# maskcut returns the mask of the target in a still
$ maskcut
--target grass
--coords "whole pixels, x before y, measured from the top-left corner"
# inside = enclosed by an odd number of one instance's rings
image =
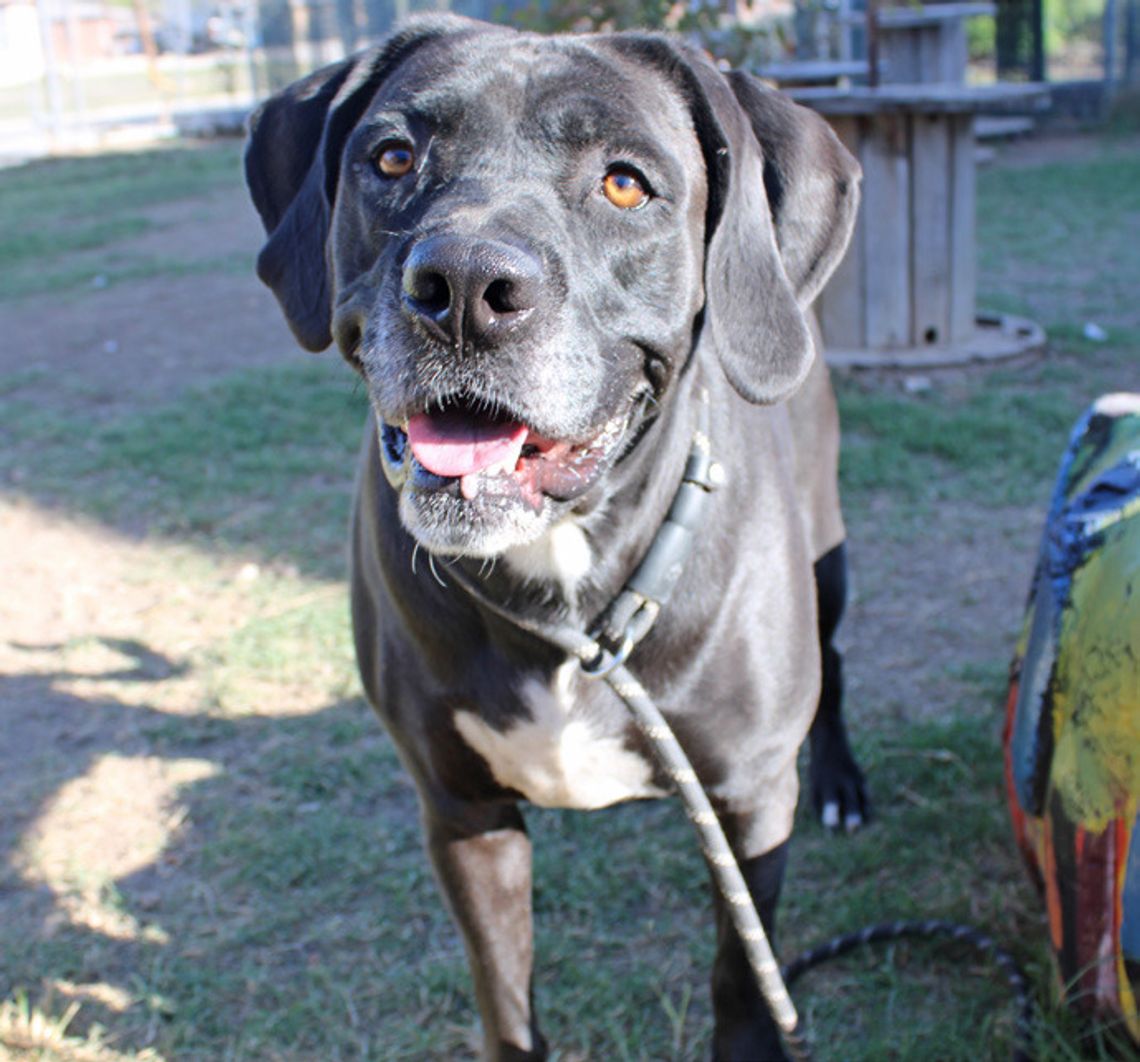
[[[991,376],[987,388],[971,395],[969,401],[937,392],[925,398],[905,398],[849,386],[842,391],[842,416],[845,434],[843,486],[849,491],[886,488],[905,500],[951,501],[986,496],[994,504],[1024,504],[1034,500],[1055,469],[1056,451],[1040,445],[1041,438],[1064,439],[1075,416],[1071,392],[1060,389],[1020,389],[1012,379],[1005,383]],[[1001,475],[995,476],[991,463],[995,453],[1002,457]]]
[[[129,241],[156,228],[147,210],[162,204],[196,198],[234,185],[240,171],[237,143],[207,150],[183,146],[151,151],[38,162],[3,172],[0,202],[0,258],[6,265],[0,277],[0,302],[42,292],[75,289],[96,280],[99,285],[158,273],[175,277],[196,269],[237,268],[237,261],[190,263],[178,258],[140,254],[129,249]],[[85,258],[82,252],[99,252],[94,258]]]
[[[35,465],[39,495],[50,503],[77,507],[109,523],[144,529],[147,533],[230,548],[256,543],[264,553],[296,563],[317,574],[336,576],[343,573],[343,547],[354,453],[358,445],[366,405],[349,374],[331,374],[326,365],[316,363],[236,374],[215,385],[195,388],[160,409],[130,414],[110,423],[89,424],[30,400],[0,399],[2,410],[0,477]]]
[[[981,177],[978,214],[982,303],[987,309],[1008,310],[1020,307],[1047,326],[1078,330],[1090,320],[1117,331],[1113,338],[1123,338],[1135,346],[1140,323],[1130,296],[1138,252],[1134,235],[1140,225],[1140,161],[1135,152],[1108,151],[1112,142],[1107,140],[1105,153],[1081,164],[1078,171],[1066,164],[987,171]],[[1026,203],[1051,204],[1053,209],[1036,211],[1031,226],[1025,226]],[[1121,270],[1103,267],[1103,262],[1120,262]],[[1001,292],[1002,299],[989,298],[988,292]]]
[[[1140,247],[1133,236],[1140,224],[1140,153],[1112,149],[1114,141],[1106,137],[1104,152],[1082,162],[981,170],[978,189],[979,309],[1027,314],[1046,326],[1051,358],[1023,368],[980,371],[937,379],[933,388],[907,395],[877,379],[849,377],[837,386],[844,432],[841,479],[846,498],[883,494],[892,527],[915,530],[914,511],[924,520],[935,505],[969,501],[986,506],[1041,505],[1074,420],[1095,397],[1108,390],[1135,388],[1140,357],[1140,320],[1133,294],[1133,278],[1140,274]],[[1086,340],[1083,326],[1092,321],[1108,332],[1107,343]]]
[[[28,652],[50,654],[16,680],[26,704],[50,703],[70,741],[36,750],[34,768],[8,782],[11,827],[0,879],[0,983],[0,1051],[21,1059],[451,1059],[469,1057],[477,1036],[467,967],[420,850],[415,797],[391,745],[361,701],[353,675],[342,574],[343,532],[363,404],[349,374],[290,365],[231,375],[153,408],[87,419],[26,397],[33,369],[0,383],[0,479],[27,501],[128,533],[138,548],[126,577],[156,596],[135,642],[102,634]],[[846,441],[842,483],[854,537],[892,526],[891,551],[939,532],[939,507],[1040,510],[1072,420],[1099,391],[1136,385],[1140,329],[1124,278],[1140,276],[1140,246],[1123,235],[1140,187],[1136,157],[980,174],[982,287],[1037,315],[1054,336],[1049,358],[1029,367],[940,375],[928,391],[907,394],[892,378],[847,377],[839,386]],[[801,813],[781,919],[785,952],[882,917],[938,916],[981,923],[1010,945],[1029,969],[1042,999],[1037,1057],[1058,1062],[1082,1057],[1077,1029],[1049,1003],[1051,979],[1042,911],[1012,848],[1001,783],[999,717],[1009,645],[996,645],[949,668],[955,695],[922,721],[867,698],[855,704],[857,749],[872,781],[879,818],[855,838],[828,839]],[[712,950],[707,880],[687,824],[672,801],[586,814],[528,811],[536,852],[537,992],[545,1029],[563,1058],[686,1060],[706,1057],[710,1020],[706,983]],[[807,977],[795,991],[824,1058],[1004,1058],[1012,1030],[1005,986],[967,952],[907,943],[851,957]],[[92,247],[113,248],[139,231],[139,208],[227,187],[237,180],[233,147],[76,161],[0,174],[0,238],[20,284]],[[96,868],[69,893],[58,883],[35,887],[26,834],[65,811],[60,802],[109,754],[195,768],[155,809],[174,816],[160,856],[126,870]],[[1045,299],[1039,281],[1063,253],[1069,272],[1088,279]],[[1093,310],[1111,339],[1096,345],[1079,337]],[[33,215],[65,242],[36,233]]]

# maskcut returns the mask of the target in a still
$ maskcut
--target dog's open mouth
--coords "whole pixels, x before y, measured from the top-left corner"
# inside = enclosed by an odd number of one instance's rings
[[[487,414],[468,402],[459,401],[439,411],[417,414],[400,426],[384,423],[382,430],[382,449],[390,475],[401,481],[411,476],[419,489],[455,491],[469,503],[483,495],[520,500],[536,510],[541,508],[544,497],[566,502],[583,494],[597,479],[623,433],[625,417],[615,417],[584,444],[547,438],[508,414]]]

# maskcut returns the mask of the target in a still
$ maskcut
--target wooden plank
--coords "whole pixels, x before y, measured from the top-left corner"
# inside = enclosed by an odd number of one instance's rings
[[[944,116],[915,116],[912,132],[911,202],[911,288],[913,323],[913,344],[918,347],[946,345],[951,334],[950,308],[951,202],[950,185],[951,179],[950,158],[951,120]]]
[[[950,279],[951,293],[950,316],[951,342],[965,342],[975,332],[976,246],[976,173],[974,156],[975,142],[972,116],[956,115],[951,118],[951,144],[950,157],[951,179]]]
[[[1049,105],[1050,89],[1044,84],[1003,82],[999,84],[981,85],[933,83],[929,84],[883,84],[874,89],[864,86],[854,86],[848,89],[822,86],[789,89],[788,93],[794,100],[827,115],[932,112],[959,113],[1005,113],[1041,109]]]
[[[817,300],[817,310],[826,348],[860,348],[865,345],[864,280],[864,207],[861,205],[847,252]],[[861,119],[843,116],[833,119],[831,125],[842,143],[858,159],[860,155]]]
[[[917,27],[935,25],[939,23],[960,21],[972,17],[994,15],[997,9],[996,4],[985,2],[977,3],[941,3],[925,5],[886,7],[879,10],[876,17],[880,27],[889,28]]]
[[[960,83],[965,83],[968,60],[968,52],[966,28],[964,22],[947,22],[941,27],[940,46],[941,81]]]
[[[909,28],[901,30],[880,30],[880,67],[883,83],[898,84],[915,84],[927,79],[922,76],[921,59],[919,53],[920,37],[918,31]]]
[[[829,60],[804,60],[765,64],[755,69],[756,76],[783,83],[802,84],[824,82],[835,82],[844,77],[854,77],[867,76],[870,67],[866,61],[850,60],[833,61]]]
[[[878,115],[867,121],[861,147],[861,161],[864,172],[864,219],[866,228],[863,249],[867,347],[888,349],[909,344],[911,333],[911,303],[909,290],[910,212],[909,206],[908,119],[902,116]]]
[[[978,141],[1019,137],[1031,132],[1035,126],[1033,118],[1022,116],[983,116],[975,119],[975,135]]]
[[[945,80],[942,76],[942,58],[940,52],[940,40],[937,26],[926,26],[910,31],[914,34],[917,74],[914,81],[924,83],[940,83]]]

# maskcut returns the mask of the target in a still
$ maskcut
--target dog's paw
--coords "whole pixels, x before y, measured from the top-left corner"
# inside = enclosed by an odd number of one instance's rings
[[[813,727],[810,745],[810,763],[809,774],[812,803],[822,825],[829,831],[843,830],[850,833],[863,827],[871,819],[871,804],[865,778],[852,753],[841,723],[834,725]]]

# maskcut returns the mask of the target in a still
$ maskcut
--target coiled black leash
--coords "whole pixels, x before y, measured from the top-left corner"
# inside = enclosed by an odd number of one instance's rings
[[[1015,998],[1016,1010],[1012,1059],[1016,1062],[1031,1062],[1033,1002],[1028,981],[1016,959],[989,935],[971,926],[942,920],[901,920],[872,925],[850,933],[834,937],[820,945],[803,952],[780,968],[786,986],[790,986],[811,969],[861,947],[907,939],[946,939],[969,946],[1001,970]]]

